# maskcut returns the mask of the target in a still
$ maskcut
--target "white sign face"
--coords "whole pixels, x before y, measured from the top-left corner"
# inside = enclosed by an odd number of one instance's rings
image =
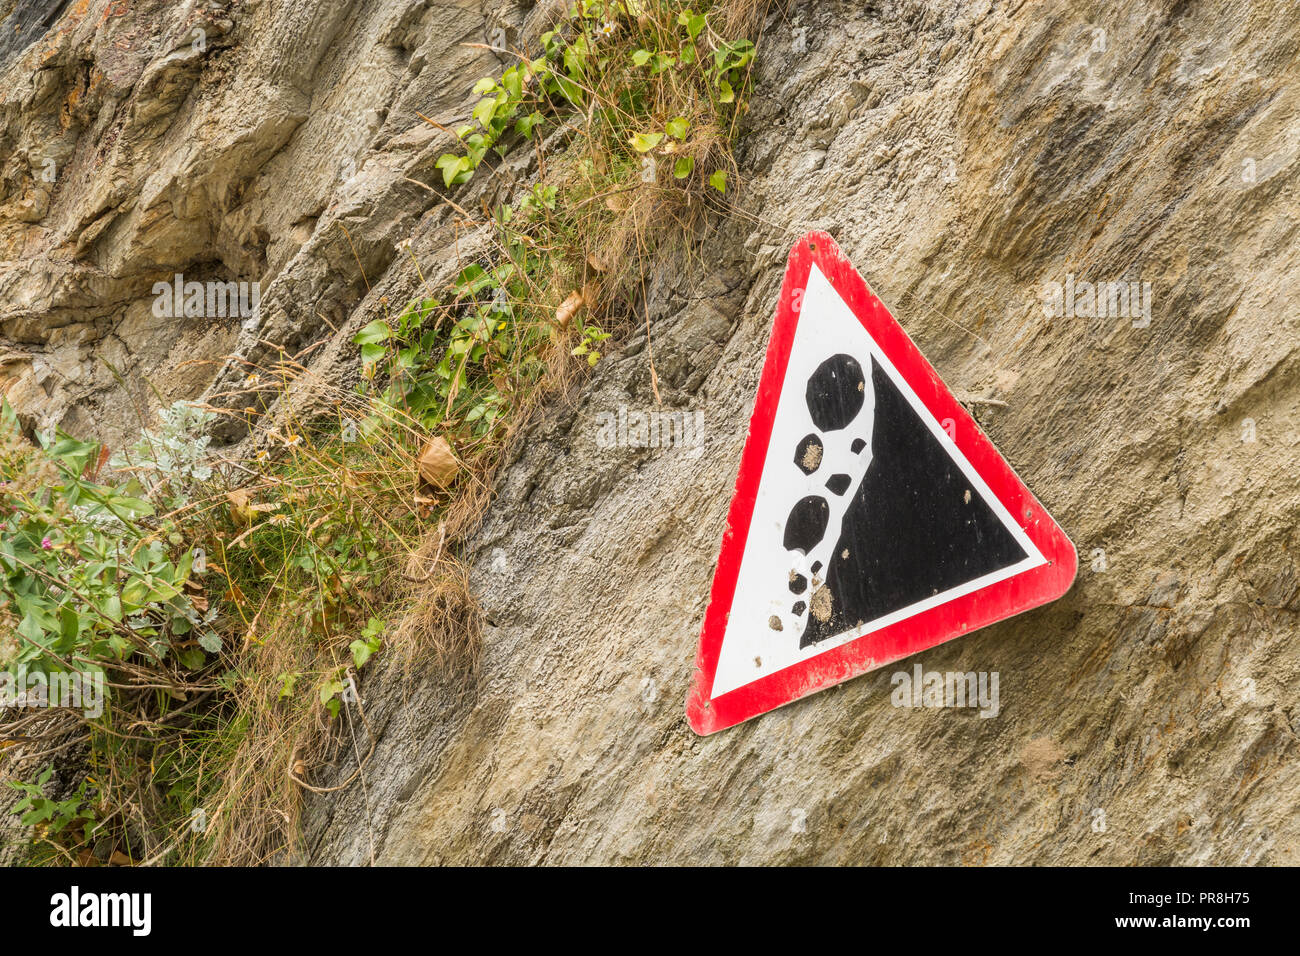
[[[1046,563],[1044,557],[917,396],[853,312],[814,263],[808,277],[716,669],[709,696],[715,698],[914,615]],[[890,522],[870,517],[872,508],[918,512],[915,538],[880,540]],[[913,460],[923,458],[928,469],[918,482]],[[934,568],[933,576],[915,573],[917,567]],[[902,569],[896,582],[889,571],[894,564]],[[874,463],[876,480],[863,488]]]

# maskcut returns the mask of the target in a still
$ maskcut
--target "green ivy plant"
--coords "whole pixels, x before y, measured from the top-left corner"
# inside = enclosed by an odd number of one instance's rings
[[[23,826],[45,826],[49,834],[58,834],[77,824],[81,824],[81,840],[88,843],[96,818],[88,792],[90,781],[83,779],[75,792],[66,799],[56,800],[46,797],[44,789],[53,775],[53,766],[46,768],[33,782],[9,781],[8,786],[18,791],[23,795],[10,810],[12,814],[19,816]]]
[[[471,263],[455,277],[445,301],[430,296],[409,303],[396,317],[373,320],[354,337],[370,382],[385,382],[381,400],[416,417],[423,426],[469,426],[475,438],[491,433],[509,409],[508,384],[533,381],[541,374],[537,347],[555,334],[529,292],[557,286],[545,277],[573,276],[574,268],[561,262],[584,223],[573,211],[599,198],[591,183],[616,193],[621,177],[640,176],[646,156],[667,157],[674,181],[685,184],[697,179],[718,192],[727,190],[726,169],[697,167],[713,140],[698,140],[718,132],[692,128],[696,104],[706,97],[709,117],[732,116],[755,51],[753,42],[723,38],[713,29],[710,13],[670,0],[579,0],[568,7],[557,28],[540,36],[541,52],[475,84],[471,122],[455,131],[464,151],[443,154],[435,164],[447,189],[467,181],[491,151],[504,155],[512,144],[536,139],[565,117],[580,117],[604,154],[602,170],[586,151],[575,157],[580,174],[565,181],[566,190],[583,189],[582,195],[561,195],[555,184],[539,182],[514,206],[500,206],[495,217],[504,254],[496,261]],[[594,366],[609,335],[579,310],[557,324],[576,320],[577,343],[571,353]],[[659,116],[664,103],[676,103],[682,108]]]
[[[187,666],[201,666],[205,652],[218,653],[222,642],[211,626],[212,614],[202,614],[184,590],[193,570],[194,555],[170,522],[156,522],[154,505],[139,496],[138,483],[100,484],[88,476],[100,460],[100,446],[59,434],[53,438],[41,436],[41,452],[25,451],[14,410],[5,402],[0,409],[0,594],[0,610],[16,620],[17,647],[3,663],[53,670],[117,660],[137,652],[158,663],[176,656]]]
[[[715,107],[735,104],[737,90],[756,51],[751,40],[728,40],[713,34],[708,15],[685,7],[676,17],[677,32],[663,38],[662,48],[639,48],[606,55],[600,38],[621,20],[631,22],[645,4],[581,0],[568,8],[565,27],[541,35],[542,55],[506,69],[499,78],[482,78],[472,90],[480,98],[471,112],[473,122],[455,130],[466,152],[443,154],[436,163],[446,188],[467,182],[490,150],[504,156],[510,132],[530,141],[544,128],[548,118],[567,106],[582,111],[593,105],[607,129],[626,132],[620,139],[637,154],[650,153],[668,137],[685,142],[689,123],[682,117],[657,120],[648,110],[646,97],[636,81],[673,71],[699,70],[704,80],[703,88]],[[621,68],[629,73],[620,84],[619,109],[610,109],[590,102],[599,78]],[[673,163],[674,178],[684,181],[694,173],[695,159],[683,156]],[[726,190],[726,170],[713,170],[705,179],[719,193]],[[617,55],[627,56],[626,62],[614,62]]]
[[[531,287],[547,267],[547,254],[528,241],[526,224],[555,210],[557,188],[538,184],[517,205],[499,208],[496,220],[505,254],[496,261],[475,262],[464,267],[451,282],[445,304],[432,296],[408,303],[394,320],[376,319],[360,330],[352,339],[360,348],[367,382],[387,382],[378,396],[383,403],[413,416],[424,428],[465,426],[474,438],[490,434],[509,409],[509,390],[519,384],[536,381],[544,371],[539,349],[557,333],[538,308],[529,304]],[[609,337],[601,329],[579,322],[577,331],[583,344],[573,354],[599,357],[592,346]]]

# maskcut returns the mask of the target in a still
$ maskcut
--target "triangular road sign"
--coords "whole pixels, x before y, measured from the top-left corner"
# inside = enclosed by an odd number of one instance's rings
[[[1072,543],[1007,464],[828,235],[810,232],[791,251],[703,627],[686,715],[697,734],[713,733],[878,667],[1058,598],[1070,588],[1078,563]]]

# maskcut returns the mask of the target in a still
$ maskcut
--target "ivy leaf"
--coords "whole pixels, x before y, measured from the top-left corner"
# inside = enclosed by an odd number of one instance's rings
[[[636,133],[631,138],[631,144],[639,153],[646,153],[653,149],[662,141],[664,134],[660,133]]]
[[[725,192],[727,175],[724,170],[717,170],[709,177],[709,184],[720,192]]]
[[[373,654],[379,650],[381,639],[377,634],[365,639],[355,639],[349,645],[355,667],[358,671],[366,664]]]
[[[374,343],[385,342],[392,338],[392,330],[386,321],[382,319],[375,319],[362,328],[353,338],[353,343],[359,345],[365,345]]]
[[[682,156],[675,161],[674,168],[674,176],[678,179],[684,179],[690,176],[694,169],[695,165],[695,161],[694,157],[688,156]]]
[[[468,157],[459,156],[452,154],[443,154],[434,166],[442,171],[445,188],[450,188],[463,173],[467,173],[471,168]]]
[[[639,49],[632,54],[632,60],[637,67],[645,66],[651,58],[651,53],[643,49]]]
[[[666,130],[667,134],[681,140],[685,139],[689,127],[689,123],[684,117],[678,117],[666,123]]]
[[[652,71],[653,74],[658,74],[671,67],[676,63],[676,58],[670,54],[660,53],[654,57],[654,65]]]
[[[345,689],[345,685],[340,681],[336,679],[332,679],[323,683],[319,690],[319,699],[321,704],[327,704]]]
[[[520,134],[526,139],[531,139],[533,133],[537,126],[541,124],[543,120],[543,116],[538,112],[533,112],[527,116],[523,117],[516,121],[515,126],[515,131]]]
[[[491,285],[493,276],[479,264],[473,263],[468,266],[458,275],[453,284],[459,296],[475,296]]]
[[[472,116],[484,129],[488,129],[495,114],[498,104],[498,99],[495,97],[485,97],[478,102],[472,112]]]
[[[502,77],[502,88],[509,94],[511,98],[517,99],[521,97],[522,93],[522,79],[520,67],[515,67],[505,72]]]

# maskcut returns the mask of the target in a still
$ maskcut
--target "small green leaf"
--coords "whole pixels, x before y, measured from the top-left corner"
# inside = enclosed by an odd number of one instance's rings
[[[368,644],[360,639],[355,639],[348,645],[353,658],[354,666],[358,669],[362,668],[368,660],[373,652]]]
[[[392,336],[392,330],[386,321],[382,319],[375,319],[360,330],[353,338],[353,344],[363,345],[388,341]]]
[[[202,650],[198,648],[189,648],[178,652],[178,658],[181,664],[186,668],[190,670],[196,670],[202,667],[206,661],[206,656]]]
[[[294,692],[295,686],[300,674],[296,672],[290,673],[283,673],[277,676],[282,682],[282,686],[279,693],[279,698],[284,699],[290,697]]]
[[[498,99],[495,97],[487,97],[480,100],[473,109],[472,116],[484,129],[488,129],[495,114],[498,104]]]
[[[677,159],[674,165],[674,176],[678,179],[684,179],[690,176],[694,169],[695,165],[695,161],[694,157],[688,156],[682,156]]]
[[[443,175],[444,187],[449,188],[458,181],[463,182],[463,177],[468,178],[468,174],[473,170],[473,164],[469,157],[450,154],[443,154],[434,166],[442,171]]]
[[[639,153],[646,153],[653,149],[662,141],[664,134],[660,133],[636,133],[631,138],[631,144]]]
[[[336,679],[332,679],[322,684],[319,691],[319,699],[322,704],[327,704],[335,698],[340,693],[344,690],[345,686],[342,682]]]
[[[679,140],[684,140],[689,128],[689,123],[684,117],[678,117],[666,123],[666,130],[667,134]]]
[[[527,139],[531,139],[533,133],[537,126],[541,124],[543,120],[542,114],[538,112],[534,112],[517,120],[515,124],[515,131]]]
[[[727,173],[723,170],[717,170],[709,177],[709,184],[720,192],[725,192],[726,187]]]
[[[522,78],[519,66],[506,71],[503,75],[501,85],[511,98],[518,99],[522,96]]]

